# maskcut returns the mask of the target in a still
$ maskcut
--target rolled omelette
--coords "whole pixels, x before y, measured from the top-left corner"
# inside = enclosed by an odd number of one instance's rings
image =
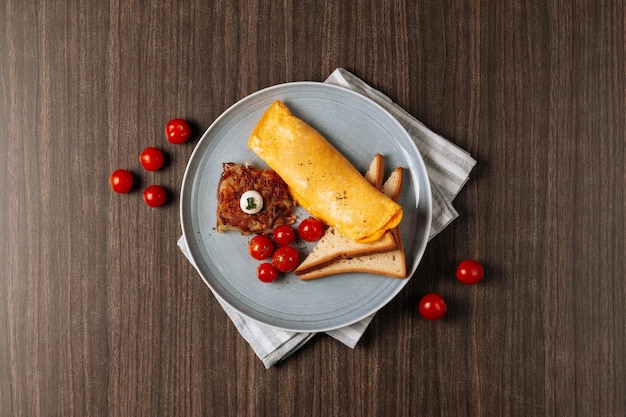
[[[386,230],[392,229],[400,223],[403,214],[401,206],[372,186],[355,167],[316,130],[300,119],[294,116],[281,101],[277,100],[268,108],[255,127],[248,141],[249,148],[268,164],[286,183],[294,199],[308,212],[328,225],[333,226],[341,233],[357,242],[365,243],[379,240]]]

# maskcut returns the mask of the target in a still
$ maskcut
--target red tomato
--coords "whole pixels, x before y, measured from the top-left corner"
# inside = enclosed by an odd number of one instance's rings
[[[438,320],[444,317],[447,310],[447,306],[445,300],[439,295],[435,293],[426,294],[420,301],[419,306],[420,313],[426,320]]]
[[[122,169],[116,169],[112,174],[110,178],[110,184],[114,192],[119,193],[128,193],[132,189],[134,180],[133,181],[133,176],[129,171]]]
[[[323,225],[321,221],[313,217],[309,217],[301,222],[298,229],[299,234],[302,239],[309,242],[313,242],[318,240],[322,237],[323,233]]]
[[[191,129],[189,125],[185,120],[181,119],[173,119],[167,122],[165,129],[166,136],[168,141],[174,144],[181,144],[185,142],[190,138],[191,134]]]
[[[459,281],[463,283],[468,285],[475,284],[479,282],[483,279],[484,275],[484,271],[482,265],[478,261],[471,259],[463,260],[459,265],[456,271],[456,276]]]
[[[146,147],[141,153],[139,157],[140,162],[145,169],[149,171],[155,171],[161,168],[164,164],[164,156],[161,150],[153,147]]]
[[[267,283],[273,282],[278,276],[278,271],[271,263],[267,262],[266,263],[262,263],[258,265],[257,270],[257,276],[260,281]]]
[[[167,194],[165,189],[158,185],[150,185],[144,190],[143,195],[144,200],[147,205],[151,207],[158,207],[164,204],[167,198]]]
[[[263,260],[269,258],[272,254],[274,250],[273,243],[270,238],[264,235],[255,235],[248,243],[248,250],[250,255],[255,259],[259,260]]]
[[[293,228],[289,225],[284,224],[276,227],[273,232],[273,238],[275,242],[282,246],[287,245],[294,241],[295,237],[295,232]]]
[[[276,250],[272,257],[272,263],[277,270],[281,272],[287,272],[292,270],[296,268],[298,264],[299,260],[299,255],[297,250],[292,246],[282,246]]]

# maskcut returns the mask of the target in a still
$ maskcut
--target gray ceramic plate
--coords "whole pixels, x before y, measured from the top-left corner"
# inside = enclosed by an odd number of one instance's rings
[[[398,279],[366,274],[345,274],[304,282],[291,273],[284,274],[271,284],[264,284],[255,277],[258,263],[247,254],[247,237],[235,232],[219,233],[214,230],[216,223],[216,192],[223,162],[249,163],[260,168],[267,167],[247,146],[248,138],[256,123],[269,105],[280,98],[293,113],[317,129],[363,173],[376,153],[384,154],[387,174],[398,165],[407,168],[400,202],[404,212],[401,228],[406,253],[409,276],[414,273],[426,247],[431,219],[431,191],[424,163],[413,141],[397,121],[379,105],[359,94],[344,88],[316,82],[297,82],[278,85],[261,90],[239,101],[223,113],[206,131],[198,143],[188,163],[182,185],[180,214],[183,234],[188,244],[191,255],[203,279],[216,295],[242,314],[266,325],[293,331],[309,332],[329,330],[352,324],[382,308],[406,285],[409,279]],[[298,245],[303,255],[310,250],[310,246]],[[300,210],[298,222],[308,214]]]

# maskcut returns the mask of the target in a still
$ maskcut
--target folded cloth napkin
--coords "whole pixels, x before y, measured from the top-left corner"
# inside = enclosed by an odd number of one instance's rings
[[[429,239],[431,239],[459,216],[451,203],[468,179],[471,171],[476,162],[468,153],[441,136],[433,132],[386,96],[343,68],[337,68],[324,82],[338,85],[355,91],[371,99],[383,107],[396,118],[414,140],[424,160],[431,183],[432,195],[432,220]],[[216,298],[241,334],[264,364],[268,368],[288,357],[306,343],[315,334],[307,333],[290,332],[264,325],[240,314],[215,294]],[[342,328],[325,333],[351,348],[355,347],[374,316],[374,314],[362,320]],[[185,256],[193,263],[185,240],[182,236],[178,241],[178,245]]]

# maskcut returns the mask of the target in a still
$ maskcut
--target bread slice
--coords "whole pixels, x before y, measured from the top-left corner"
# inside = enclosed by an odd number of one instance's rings
[[[373,254],[392,250],[397,247],[396,240],[391,231],[387,231],[378,241],[367,243],[358,243],[338,232],[334,227],[329,226],[312,251],[296,269],[294,273],[298,275],[304,274],[310,271],[321,268],[342,258]],[[370,165],[370,166],[364,177],[373,185],[380,189],[382,185],[384,177],[384,157],[380,154],[376,154]]]
[[[392,172],[385,183],[381,185],[381,192],[396,202],[398,201],[401,194],[403,181],[403,174],[404,170],[402,167],[398,167]]]
[[[342,273],[369,273],[383,275],[398,278],[406,278],[406,261],[405,254],[401,239],[399,227],[395,227],[392,232],[397,247],[393,250],[380,253],[349,257],[340,259],[316,269],[311,269],[307,272],[300,275],[300,280],[309,280]],[[394,195],[396,200],[400,196],[403,178],[403,169],[399,166],[390,176],[383,186],[383,189],[386,195]]]
[[[397,278],[406,278],[406,261],[404,255],[404,251],[399,249],[388,252],[371,255],[361,256],[339,260],[322,268],[308,272],[300,276],[300,280],[309,280],[345,273],[366,273],[382,275]]]
[[[313,270],[321,268],[343,258],[386,252],[395,249],[397,246],[396,240],[393,235],[392,231],[386,232],[379,241],[367,243],[358,243],[347,237],[341,234],[333,227],[329,227],[312,251],[296,269],[294,272],[297,275],[301,275]]]
[[[377,189],[381,189],[384,179],[384,156],[377,153],[369,166],[368,170],[364,176],[367,181],[373,186]]]

